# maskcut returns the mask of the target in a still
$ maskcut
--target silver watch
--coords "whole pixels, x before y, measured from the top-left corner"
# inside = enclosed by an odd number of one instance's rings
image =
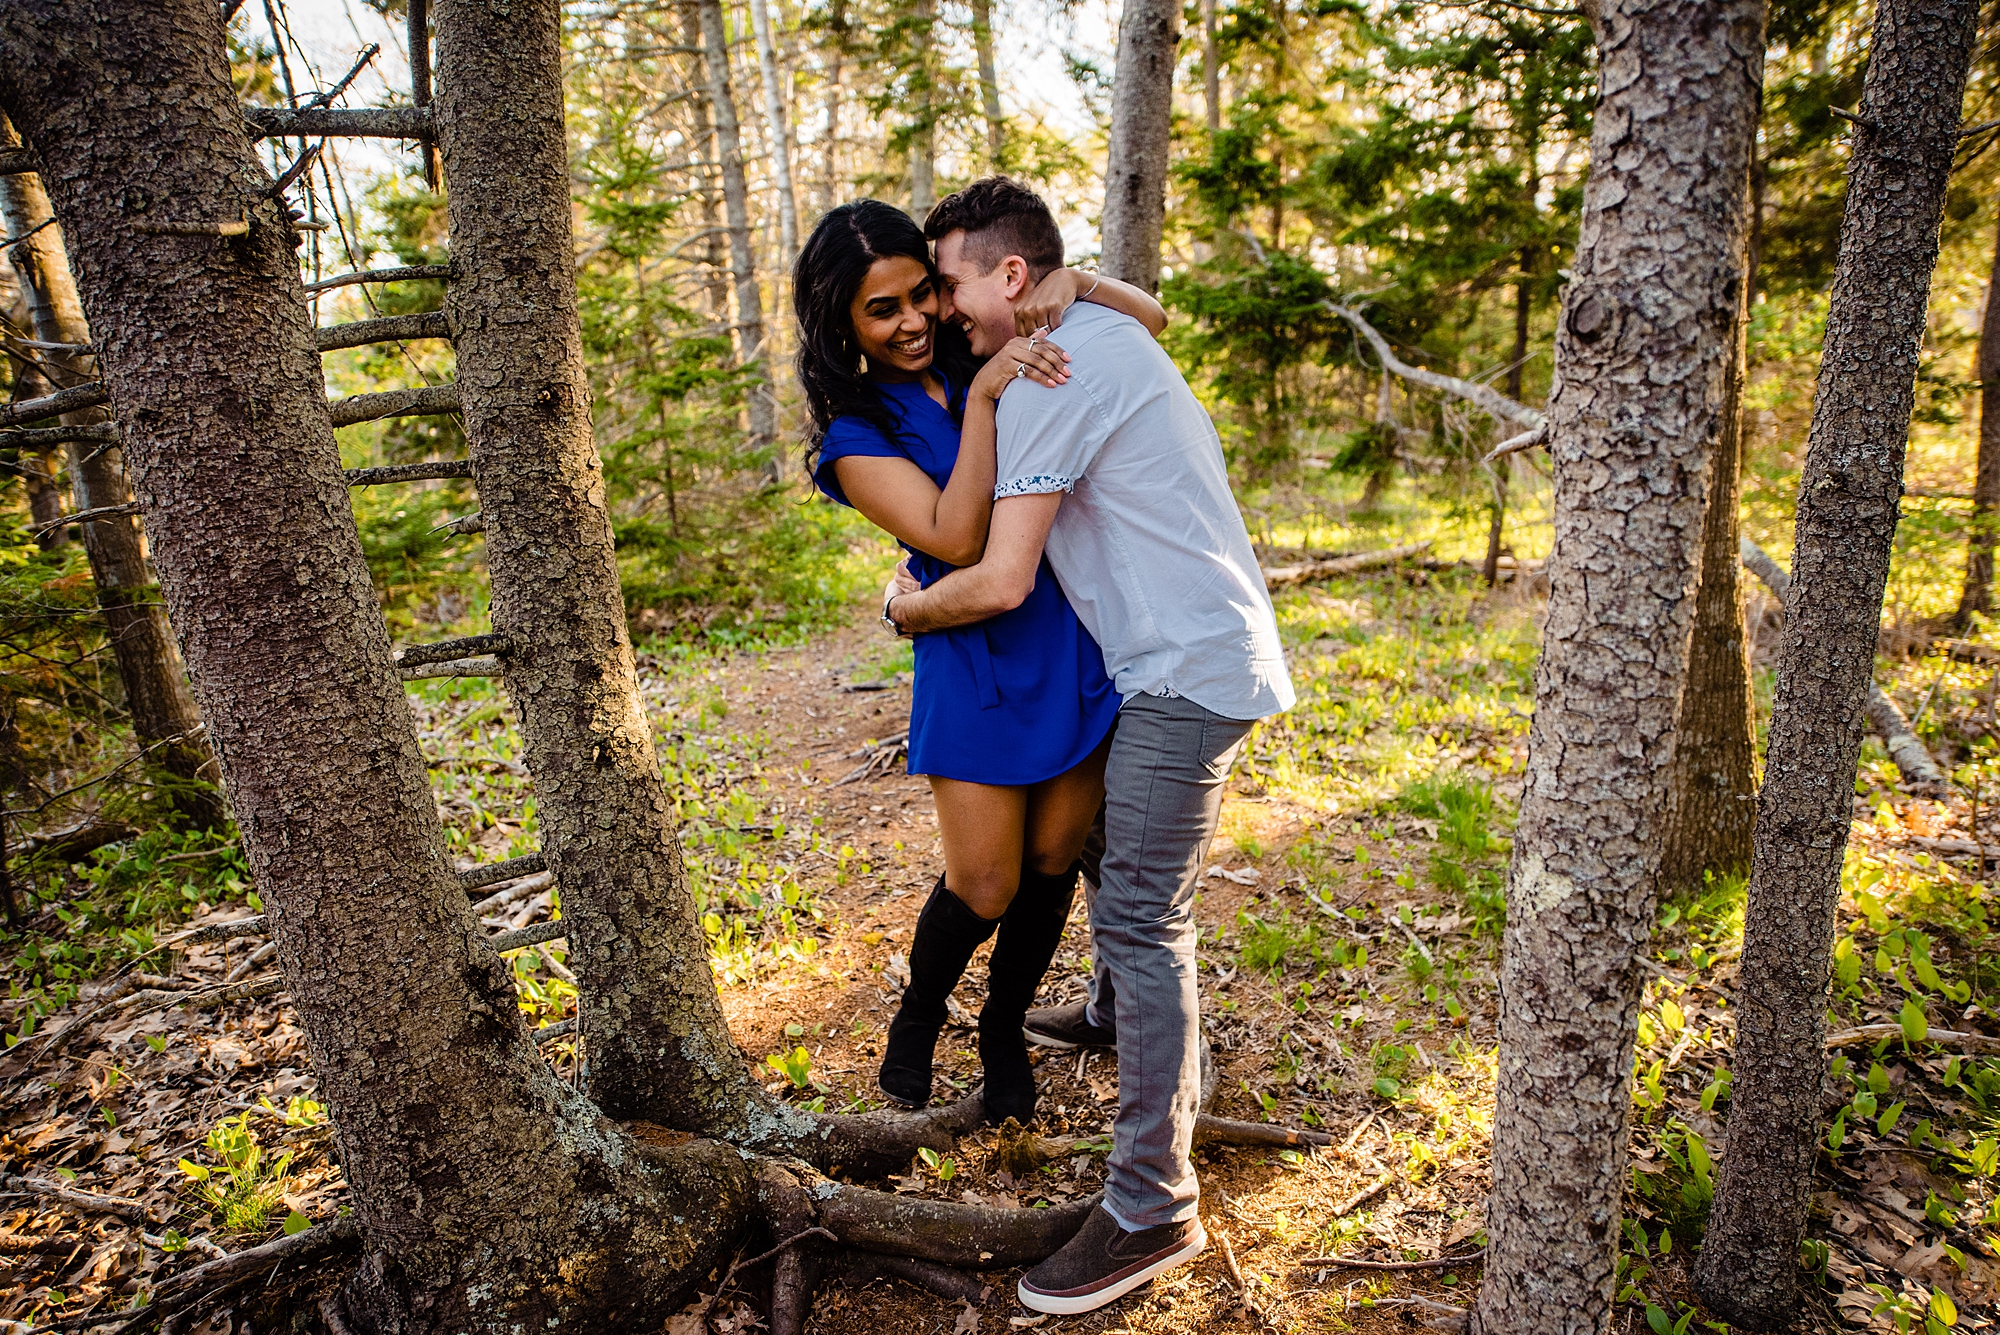
[[[904,631],[893,618],[890,612],[890,607],[894,598],[899,593],[891,593],[885,597],[880,619],[884,627],[892,636],[899,637],[904,636]]]

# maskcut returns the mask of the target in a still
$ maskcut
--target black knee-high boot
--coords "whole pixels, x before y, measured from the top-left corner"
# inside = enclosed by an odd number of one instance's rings
[[[979,1018],[979,1045],[985,1081],[984,1106],[987,1119],[997,1124],[1011,1117],[1026,1125],[1034,1115],[1037,1093],[1022,1026],[1024,1017],[1052,960],[1070,915],[1081,863],[1058,874],[1044,874],[1024,868],[1019,891],[1001,920],[989,968],[989,996]]]
[[[980,918],[948,889],[941,875],[917,922],[909,955],[910,981],[889,1030],[878,1085],[891,1100],[908,1107],[922,1107],[930,1100],[934,1046],[947,1016],[947,1000],[978,947],[995,934],[999,921]]]

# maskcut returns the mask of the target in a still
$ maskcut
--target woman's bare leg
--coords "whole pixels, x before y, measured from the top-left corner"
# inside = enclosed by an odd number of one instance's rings
[[[1080,854],[1103,801],[1105,768],[1111,744],[1108,736],[1095,751],[1065,773],[1026,789],[1024,848],[1026,869],[1037,873],[1056,874],[1066,871]]]
[[[931,782],[945,858],[947,887],[974,913],[989,920],[1001,918],[1018,890],[1023,862],[1023,843],[1031,790],[1025,787],[989,785],[932,777]]]

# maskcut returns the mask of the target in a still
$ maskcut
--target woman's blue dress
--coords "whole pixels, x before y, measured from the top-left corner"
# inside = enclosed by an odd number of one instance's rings
[[[1031,593],[1019,607],[977,624],[916,635],[908,768],[911,773],[991,785],[1025,786],[1059,776],[1086,758],[1108,735],[1121,702],[1105,671],[1101,648],[1079,621],[1044,558]],[[941,490],[947,484],[958,454],[961,430],[949,412],[928,395],[920,382],[875,384],[900,429],[893,441],[860,417],[839,417],[828,427],[814,479],[831,500],[849,505],[835,475],[834,460],[850,456],[905,458],[918,465]],[[955,567],[906,545],[911,573],[927,588]]]

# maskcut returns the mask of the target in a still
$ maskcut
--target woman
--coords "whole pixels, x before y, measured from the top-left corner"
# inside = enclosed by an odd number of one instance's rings
[[[1119,701],[1104,671],[1100,648],[1080,624],[1044,561],[1033,592],[1019,608],[977,625],[916,637],[908,770],[931,778],[946,866],[920,915],[909,954],[911,979],[889,1033],[878,1085],[897,1104],[921,1108],[931,1096],[933,1054],[951,992],[980,944],[996,937],[978,1030],[987,1117],[1030,1121],[1037,1094],[1021,1025],[1066,924],[1076,884],[1078,855],[1102,800],[1105,751]],[[981,369],[957,327],[941,323],[938,281],[923,232],[901,210],[872,199],[841,206],[823,217],[798,256],[793,299],[803,333],[797,367],[813,418],[807,468],[826,496],[857,509],[903,544],[912,575],[925,587],[983,553],[995,482],[995,407],[1012,379],[1027,375],[1050,387],[1066,381],[1066,354],[1042,337],[1017,338]],[[1060,269],[1043,280],[1023,308],[1039,326],[1051,325],[1078,295],[1130,314],[1158,332],[1165,314],[1147,294],[1116,281]]]

